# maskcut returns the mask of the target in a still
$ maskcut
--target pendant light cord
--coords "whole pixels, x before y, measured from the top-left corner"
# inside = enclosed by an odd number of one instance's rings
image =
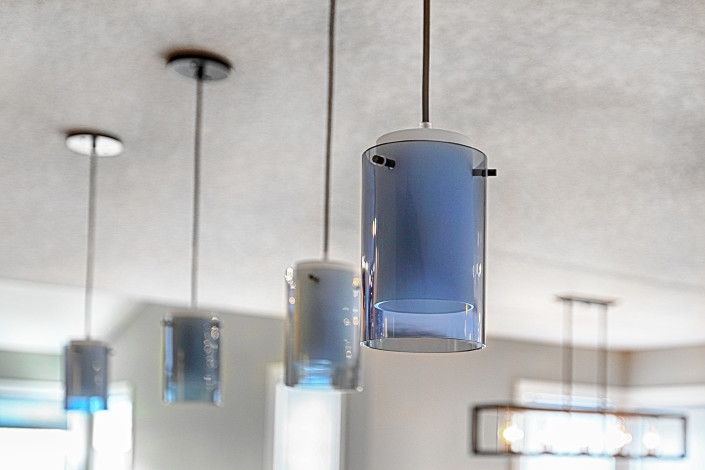
[[[422,79],[422,124],[430,124],[429,109],[429,86],[430,64],[430,0],[424,0],[423,15],[423,56]]]
[[[326,145],[325,152],[325,172],[324,203],[324,223],[323,246],[323,259],[328,261],[329,253],[330,213],[330,186],[332,134],[333,96],[334,86],[334,66],[335,44],[335,24],[336,0],[330,0],[329,25],[328,48],[328,74],[327,107]]]
[[[198,303],[198,276],[199,254],[199,245],[200,233],[199,229],[200,221],[200,191],[201,169],[201,140],[202,102],[202,90],[204,74],[204,65],[199,63],[196,78],[196,100],[194,142],[194,171],[193,194],[192,250],[191,277],[191,310],[197,309]]]
[[[96,194],[97,158],[96,148],[97,136],[93,134],[92,139],[92,145],[89,160],[89,183],[88,206],[87,229],[86,256],[85,293],[84,298],[84,327],[86,339],[90,340],[94,275],[95,253],[95,245],[96,213],[95,204]]]

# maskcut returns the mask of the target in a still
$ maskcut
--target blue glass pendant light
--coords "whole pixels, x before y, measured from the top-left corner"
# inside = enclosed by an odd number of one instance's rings
[[[96,180],[98,157],[118,156],[124,148],[119,140],[111,136],[89,133],[72,133],[66,137],[66,145],[71,151],[90,157],[89,182],[87,246],[84,316],[85,340],[73,340],[64,349],[64,367],[65,409],[89,412],[94,412],[107,409],[108,379],[108,359],[109,349],[106,343],[90,340],[94,272]]]
[[[175,55],[170,58],[167,67],[185,77],[196,81],[196,109],[194,149],[194,177],[192,251],[191,276],[191,302],[190,309],[168,315],[163,322],[163,399],[165,403],[192,402],[219,404],[221,400],[220,377],[220,348],[221,328],[219,319],[210,312],[198,310],[198,263],[199,241],[200,199],[200,141],[202,113],[202,83],[222,80],[229,76],[232,67],[224,60],[210,55],[188,53]]]
[[[424,0],[424,51],[421,128],[392,132],[379,138],[376,145],[363,153],[362,192],[363,196],[362,219],[363,344],[376,349],[406,352],[451,352],[481,349],[485,346],[485,226],[487,177],[496,174],[495,170],[488,170],[486,155],[471,146],[468,138],[458,133],[431,128],[428,108],[429,86],[430,0]]]
[[[303,261],[288,269],[286,273],[288,292],[288,307],[286,321],[285,382],[287,386],[300,388],[347,391],[356,391],[361,389],[359,381],[359,332],[361,296],[359,276],[354,264],[329,261],[328,256],[329,250],[330,174],[334,56],[335,0],[331,0],[329,20],[329,48],[327,130],[325,176],[323,260]]]

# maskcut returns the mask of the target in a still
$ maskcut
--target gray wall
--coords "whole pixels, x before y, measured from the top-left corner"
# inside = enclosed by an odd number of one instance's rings
[[[135,388],[135,470],[169,470],[217,469],[262,470],[264,463],[265,418],[266,405],[265,386],[265,363],[282,360],[283,352],[282,320],[241,315],[219,314],[223,330],[221,345],[223,400],[223,406],[188,404],[166,405],[161,402],[161,319],[171,310],[165,307],[149,306],[135,318],[134,322],[111,342],[115,354],[112,360],[112,380],[129,380]]]
[[[625,353],[628,365],[628,375],[625,380],[631,385],[676,385],[705,384],[705,345],[682,348],[634,352]]]
[[[426,470],[430,469],[457,470],[475,468],[489,470],[510,468],[508,458],[480,458],[469,455],[469,408],[476,403],[511,401],[513,384],[520,379],[561,380],[562,351],[560,347],[490,338],[486,350],[470,353],[441,355],[391,353],[363,349],[364,392],[347,396],[347,470]],[[135,470],[212,468],[217,469],[262,470],[264,465],[266,401],[266,364],[283,360],[283,320],[235,314],[220,314],[223,323],[224,405],[220,407],[196,405],[164,405],[160,399],[161,318],[171,310],[163,306],[148,306],[110,342],[114,353],[111,361],[111,380],[128,380],[135,388]],[[705,384],[705,346],[680,349],[609,354],[610,383],[616,385]],[[60,380],[60,356],[9,352],[0,352],[0,377],[27,379]],[[575,381],[594,382],[596,377],[596,351],[577,350],[575,357]]]
[[[347,396],[347,430],[346,468],[350,470],[372,470],[389,469],[424,470],[441,467],[445,470],[466,470],[471,463],[488,470],[508,468],[505,458],[481,459],[469,455],[469,407],[478,402],[511,401],[514,381],[524,378],[561,380],[561,347],[492,339],[484,351],[460,354],[402,354],[363,349],[364,392]],[[264,462],[266,397],[265,364],[282,360],[283,324],[281,320],[239,315],[220,315],[224,325],[223,344],[225,372],[224,381],[224,403],[223,407],[164,405],[160,399],[160,377],[161,319],[169,308],[150,306],[111,343],[116,354],[112,362],[113,380],[127,379],[135,385],[136,393],[135,436],[135,470],[212,468],[217,469],[262,470]],[[575,380],[592,382],[596,379],[595,351],[576,350]],[[611,383],[619,384],[624,374],[623,355],[618,353],[610,356]]]
[[[9,351],[0,351],[0,378],[30,380],[39,380],[56,381],[61,380],[62,365],[61,364],[61,356],[57,354],[47,354],[29,353]]]
[[[520,379],[561,380],[562,351],[560,347],[496,339],[489,339],[487,348],[481,351],[458,354],[421,355],[364,350],[365,388],[363,393],[350,397],[349,409],[347,469],[352,470],[372,470],[389,469],[424,470],[440,468],[444,470],[466,470],[471,467],[486,470],[509,468],[509,459],[502,457],[476,457],[469,454],[469,408],[478,403],[511,402],[514,383]],[[577,350],[575,356],[575,380],[593,383],[596,377],[595,351]],[[621,354],[614,353],[609,358],[610,383],[619,384],[624,368]]]

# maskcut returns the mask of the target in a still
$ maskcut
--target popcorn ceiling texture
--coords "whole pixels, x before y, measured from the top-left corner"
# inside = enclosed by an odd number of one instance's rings
[[[132,1],[76,1],[68,2],[17,1],[0,4],[0,171],[2,236],[0,240],[0,276],[9,295],[0,301],[0,348],[19,348],[6,332],[30,319],[38,332],[51,316],[52,336],[80,334],[80,301],[54,306],[66,316],[58,323],[51,308],[24,308],[27,289],[11,289],[12,282],[23,281],[40,295],[48,284],[78,288],[83,284],[88,163],[64,148],[64,132],[77,128],[97,129],[120,135],[127,149],[121,157],[99,162],[96,284],[113,298],[185,305],[188,299],[194,84],[165,72],[165,56],[177,49],[206,49],[229,58],[236,68],[231,80],[204,87],[201,303],[220,309],[273,316],[284,315],[284,268],[296,260],[321,256],[328,1],[284,2],[233,0]],[[570,292],[620,298],[610,324],[610,346],[627,350],[705,342],[705,168],[701,151],[705,146],[705,4],[699,2],[523,1],[486,2],[449,0],[433,2],[432,31],[431,121],[436,127],[465,132],[500,172],[488,190],[488,335],[551,342],[560,340],[560,308],[551,295]],[[360,154],[385,132],[417,125],[420,118],[421,2],[354,1],[339,2],[332,177],[331,257],[355,262],[359,255]],[[127,308],[103,311],[105,334]],[[587,318],[579,339],[590,345],[591,318]]]

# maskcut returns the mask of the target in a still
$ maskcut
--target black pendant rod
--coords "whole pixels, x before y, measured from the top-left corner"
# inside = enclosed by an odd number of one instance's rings
[[[326,261],[329,256],[330,211],[330,187],[332,132],[333,99],[334,83],[334,64],[335,42],[335,20],[336,0],[330,0],[329,24],[328,47],[328,79],[327,102],[327,118],[326,137],[325,160],[325,177],[324,200],[324,223],[323,246],[323,257]]]
[[[194,142],[194,172],[193,195],[192,249],[191,278],[191,309],[197,309],[198,303],[198,277],[199,255],[199,245],[200,233],[199,229],[200,221],[200,192],[201,170],[201,141],[202,103],[202,91],[204,75],[204,66],[201,62],[197,67],[196,82],[196,100]]]
[[[90,340],[94,276],[95,254],[96,204],[96,182],[98,158],[96,149],[97,135],[93,135],[89,159],[89,183],[88,206],[87,229],[86,258],[85,292],[84,299],[84,327],[86,339]]]
[[[430,64],[430,0],[424,0],[423,15],[423,56],[422,79],[422,124],[426,124],[430,123],[429,110],[429,86]]]

